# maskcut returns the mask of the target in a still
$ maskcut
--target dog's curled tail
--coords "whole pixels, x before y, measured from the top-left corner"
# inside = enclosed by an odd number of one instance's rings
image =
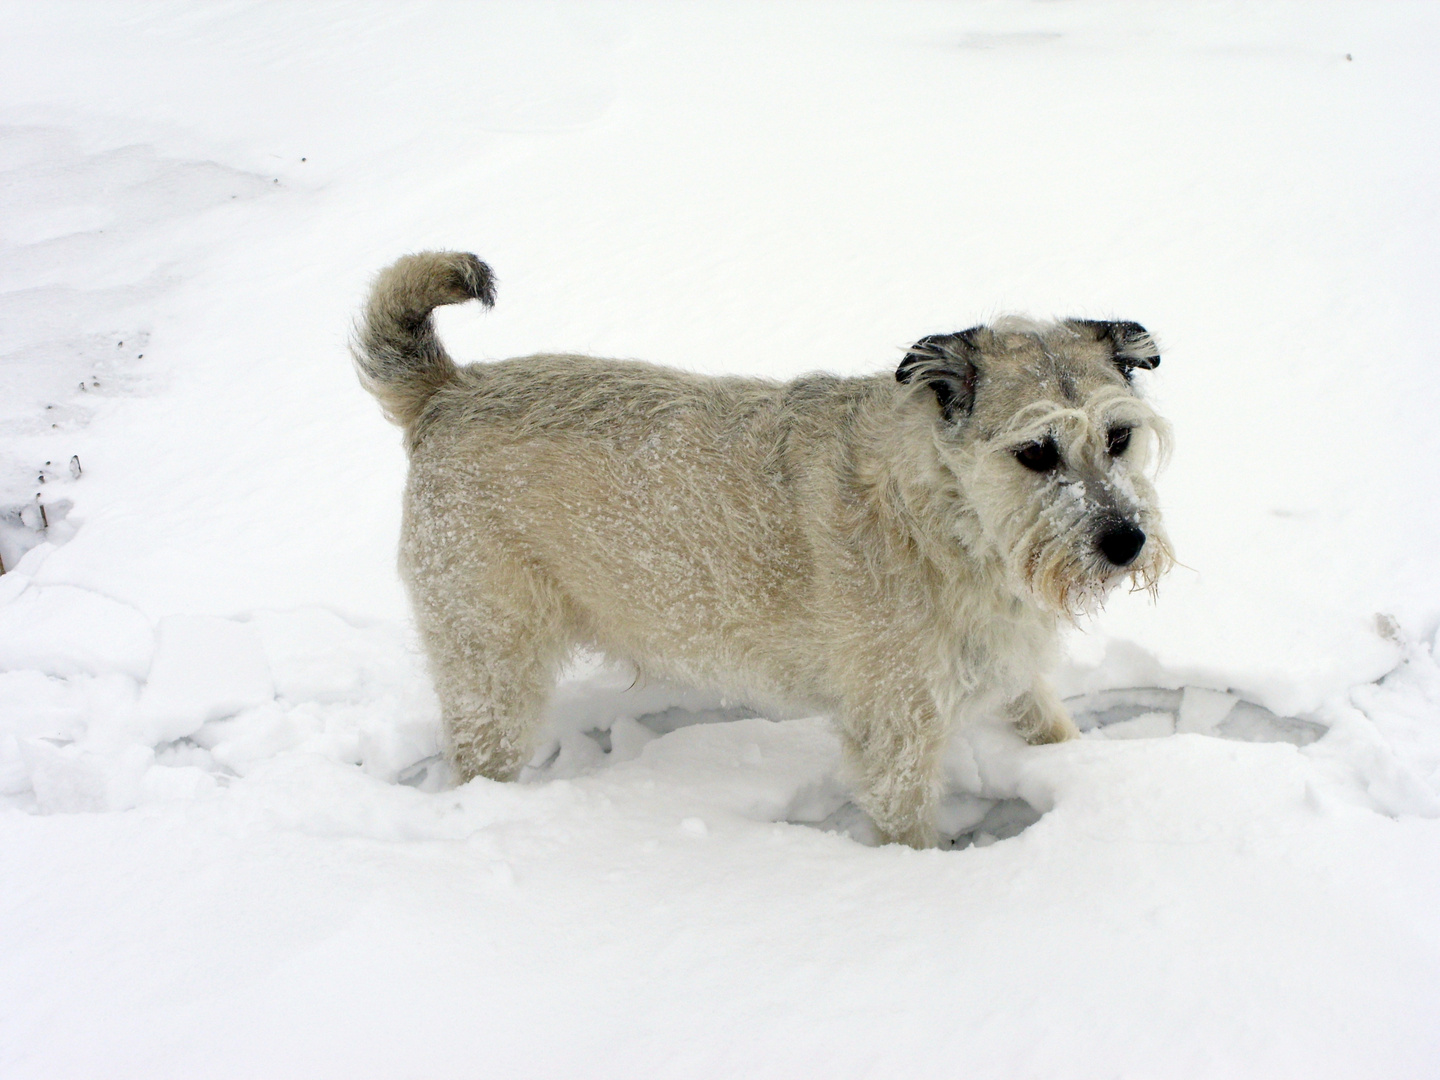
[[[431,316],[434,307],[477,299],[488,308],[494,306],[494,278],[490,268],[471,253],[433,251],[404,256],[378,275],[352,338],[351,349],[362,384],[379,400],[388,419],[408,430],[414,426],[432,395],[451,378],[457,368],[437,337]]]

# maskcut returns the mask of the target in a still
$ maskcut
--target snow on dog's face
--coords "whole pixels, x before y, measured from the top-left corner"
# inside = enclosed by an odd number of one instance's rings
[[[933,391],[940,411],[933,438],[942,463],[959,481],[955,537],[978,554],[998,556],[1012,581],[1046,607],[1071,618],[1096,609],[1123,578],[1151,592],[1173,559],[1145,467],[1154,455],[1163,457],[1168,445],[1168,427],[1133,390],[1133,369],[1156,367],[1160,358],[1150,335],[1136,323],[1070,320],[1056,324],[1006,318],[991,326],[921,340],[897,370],[897,380]]]

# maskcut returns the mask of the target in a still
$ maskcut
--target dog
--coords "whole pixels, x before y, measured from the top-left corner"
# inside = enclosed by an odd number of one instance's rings
[[[1057,661],[1060,625],[1095,610],[1122,579],[1150,592],[1173,561],[1146,464],[1168,447],[1168,428],[1135,389],[1134,373],[1161,360],[1151,335],[1134,321],[1008,319],[917,341],[893,372],[855,378],[813,373],[788,382],[701,376],[639,362],[546,354],[457,367],[435,334],[432,309],[473,299],[493,307],[495,277],[474,254],[429,251],[402,258],[377,277],[351,344],[361,381],[404,432],[410,461],[399,562],[443,712],[448,752],[458,779],[513,780],[534,752],[537,726],[558,669],[578,646],[633,663],[640,672],[834,717],[854,774],[855,798],[887,842],[933,846],[941,756],[951,730],[971,716],[1005,716],[1030,744],[1059,742],[1079,734],[1046,676]]]

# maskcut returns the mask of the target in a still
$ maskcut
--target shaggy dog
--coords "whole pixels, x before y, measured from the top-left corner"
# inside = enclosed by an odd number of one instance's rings
[[[436,337],[430,313],[438,305],[495,298],[492,271],[472,254],[432,252],[405,257],[379,275],[355,336],[354,353],[362,380],[404,432],[410,457],[400,561],[443,710],[450,756],[459,778],[513,779],[533,752],[537,725],[558,668],[578,645],[634,663],[642,672],[835,717],[855,774],[856,799],[888,841],[932,845],[941,753],[953,725],[974,714],[1004,714],[1032,744],[1069,739],[1077,732],[1045,675],[1056,662],[1059,624],[1096,608],[1122,578],[1150,590],[1172,561],[1144,464],[1167,429],[1133,387],[1132,372],[1160,362],[1152,337],[1135,322],[1007,320],[917,342],[895,372],[851,379],[816,373],[785,383],[738,377],[709,378],[636,362],[545,354],[457,367]]]

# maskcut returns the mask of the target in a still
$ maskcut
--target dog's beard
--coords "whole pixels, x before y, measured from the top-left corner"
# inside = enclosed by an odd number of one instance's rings
[[[1148,536],[1140,557],[1128,567],[1116,567],[1098,553],[1075,549],[1073,532],[1058,535],[1037,527],[1031,529],[1013,549],[1011,572],[1042,606],[1071,621],[1097,613],[1111,593],[1124,581],[1129,580],[1132,592],[1144,591],[1156,596],[1159,580],[1175,561],[1168,540],[1158,529]]]
[[[1098,557],[1080,555],[1064,538],[1051,538],[1021,549],[1023,553],[1018,575],[1034,598],[1044,607],[1072,621],[1099,611],[1105,600],[1125,575],[1125,571],[1112,567],[1106,567]]]
[[[1130,580],[1132,592],[1144,591],[1150,594],[1152,600],[1157,597],[1159,580],[1175,565],[1174,553],[1166,536],[1159,528],[1152,528],[1147,537],[1146,545],[1139,559],[1126,570]]]

